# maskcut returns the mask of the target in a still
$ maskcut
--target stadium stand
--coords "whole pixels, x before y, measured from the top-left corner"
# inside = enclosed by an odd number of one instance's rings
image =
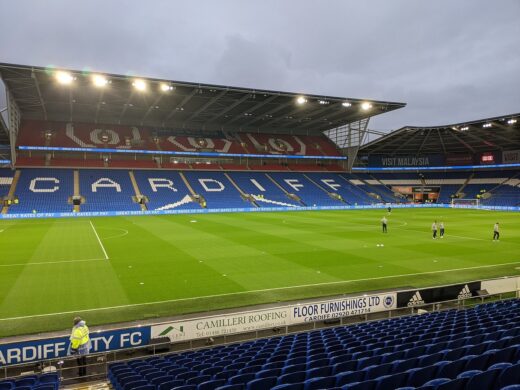
[[[140,210],[140,205],[133,202],[132,198],[135,194],[129,175],[127,170],[98,170],[86,169],[80,171],[80,193],[85,199],[85,203],[81,205],[81,211],[119,211]]]
[[[434,186],[440,188],[438,203],[449,204],[453,197],[472,199],[479,197],[482,205],[495,206],[516,206],[520,204],[520,181],[517,171],[502,171],[473,173],[465,172],[429,172],[421,177],[411,173],[388,173],[373,175],[364,173],[348,174],[344,173],[269,171],[258,172],[247,170],[223,171],[219,165],[218,171],[189,169],[189,171],[160,169],[150,170],[137,169],[133,171],[142,195],[148,198],[148,210],[164,209],[199,209],[200,205],[189,196],[199,194],[207,201],[206,207],[210,209],[264,207],[367,205],[390,202],[402,202],[406,199],[393,196],[392,186]],[[21,168],[22,173],[15,195],[19,197],[20,204],[11,206],[8,213],[47,212],[70,212],[72,205],[67,202],[73,194],[72,170],[49,168]],[[140,209],[131,197],[136,196],[127,169],[80,169],[80,193],[86,200],[79,211],[127,211]],[[0,196],[6,196],[13,176],[12,170],[3,169],[0,178]],[[92,192],[92,184],[102,178],[113,180],[115,184],[109,181],[102,182],[96,192]],[[149,182],[149,178],[162,179],[153,191]],[[193,194],[182,179],[182,173],[194,189]],[[234,181],[238,188],[227,179],[226,174]],[[242,195],[253,195],[252,199],[248,200]],[[169,188],[169,180],[177,192]],[[39,177],[35,184],[31,184],[32,180]]]
[[[257,199],[256,203],[261,207],[292,206],[301,206],[298,202],[288,196],[283,190],[267,177],[265,173],[257,172],[232,172],[230,175],[238,186],[247,194],[254,195]]]
[[[337,199],[332,198],[329,194],[329,192],[322,187],[319,187],[303,174],[301,173],[289,173],[291,172],[283,173],[275,172],[269,174],[275,181],[289,193],[297,195],[301,200],[305,206],[313,206],[317,205],[328,206],[341,206],[343,203]]]
[[[14,174],[13,170],[7,169],[0,169],[0,198],[1,198],[8,195],[13,178]]]
[[[393,389],[464,389],[468,390],[497,389],[520,383],[520,301],[516,299],[480,305],[471,309],[445,311],[358,324],[247,342],[240,344],[220,346],[206,349],[110,364],[108,377],[115,390],[130,390],[141,388],[200,390],[209,389],[232,390],[288,389],[295,390],[332,389],[380,390]]]
[[[145,171],[135,170],[134,175],[141,194],[148,198],[147,206],[148,210],[190,209],[199,208],[198,203],[193,202],[190,196],[190,191],[182,179],[179,173],[175,171]]]
[[[362,186],[356,186],[350,183],[350,182],[340,175],[332,173],[308,173],[307,176],[331,192],[339,194],[348,204],[355,205],[367,205],[377,203],[376,199],[368,195],[362,188]]]
[[[73,195],[73,171],[65,169],[23,169],[15,193],[20,203],[11,205],[9,212],[14,213],[51,212],[71,212],[73,207],[69,202],[69,198]]]
[[[357,174],[343,175],[347,180],[357,180],[357,184],[363,185],[364,192],[371,193],[379,197],[382,202],[397,202],[400,200],[396,198],[391,190],[378,180],[374,178],[371,174],[367,173],[355,173]]]
[[[225,133],[220,132],[210,137],[185,136],[186,131],[178,132],[161,130],[161,136],[157,135],[157,131],[151,128],[114,125],[100,125],[80,123],[51,122],[28,120],[23,120],[20,130],[17,145],[31,146],[110,148],[144,150],[158,150],[191,152],[198,151],[211,151],[223,153],[312,155],[319,156],[339,156],[340,154],[335,145],[327,137],[301,135],[297,136],[278,134]]]
[[[189,171],[184,173],[187,179],[196,193],[204,197],[208,208],[248,208],[255,207],[249,200],[243,199],[240,193],[222,172]]]

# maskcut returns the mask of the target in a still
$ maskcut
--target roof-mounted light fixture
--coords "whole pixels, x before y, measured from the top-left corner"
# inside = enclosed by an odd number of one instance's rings
[[[174,88],[171,84],[167,83],[161,83],[160,86],[160,90],[164,92],[168,92],[173,90]]]
[[[342,102],[342,106],[348,108],[346,107],[350,107],[353,105],[349,102]]]
[[[59,83],[65,85],[69,85],[73,82],[75,78],[74,77],[71,73],[63,71],[57,71],[55,75],[56,78]]]
[[[490,122],[483,124],[483,126],[481,127],[486,128],[490,128],[492,127],[492,123],[488,123]]]
[[[296,100],[296,102],[300,105],[302,105],[306,103],[307,101],[307,99],[303,96],[299,96]]]
[[[361,108],[366,111],[370,110],[372,108],[372,104],[368,102],[364,102],[361,104]]]
[[[147,87],[147,85],[145,81],[141,79],[135,79],[132,84],[135,89],[139,91],[145,91]]]
[[[109,82],[109,81],[105,76],[97,74],[96,74],[92,76],[92,81],[94,85],[94,86],[99,87],[101,88],[106,86]]]
[[[507,123],[512,125],[513,124],[517,123],[517,119],[512,118],[508,120]]]

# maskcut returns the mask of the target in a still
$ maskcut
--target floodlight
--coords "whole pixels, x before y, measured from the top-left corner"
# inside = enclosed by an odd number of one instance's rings
[[[137,79],[131,84],[135,87],[134,88],[140,91],[145,91],[147,87],[147,85],[145,81],[141,79]]]
[[[351,103],[347,102],[343,102],[342,105],[344,107],[351,107],[352,105]]]
[[[71,73],[62,71],[57,71],[59,72],[56,72],[55,76],[57,80],[60,84],[68,85],[71,84],[74,79],[74,78]]]
[[[515,119],[510,119],[506,122],[509,124],[513,124],[517,123],[517,120]]]
[[[160,90],[164,92],[167,92],[173,90],[173,86],[172,86],[169,84],[165,83],[161,83],[160,86]]]
[[[460,129],[461,131],[465,131],[469,130],[469,127],[467,126],[465,126]]]
[[[93,84],[97,87],[103,87],[107,85],[108,83],[108,79],[105,77],[101,75],[93,75],[92,78]]]
[[[329,102],[324,100],[319,100],[319,104],[321,105],[325,105],[330,103]]]
[[[366,111],[372,108],[372,104],[368,102],[364,102],[361,104],[361,108]]]
[[[296,101],[297,101],[297,103],[301,105],[307,102],[307,99],[305,97],[301,96],[299,96]]]
[[[492,123],[485,123],[483,126],[483,128],[488,128],[492,127]]]

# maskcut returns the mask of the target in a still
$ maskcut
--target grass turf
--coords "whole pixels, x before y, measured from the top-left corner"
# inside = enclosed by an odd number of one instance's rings
[[[91,325],[165,316],[270,302],[406,286],[418,287],[520,274],[520,215],[513,213],[452,209],[395,209],[389,217],[389,234],[382,234],[379,221],[387,211],[377,210],[223,214],[2,221],[0,225],[0,336],[4,336],[68,328],[73,315],[81,314]],[[432,240],[430,227],[434,219],[443,220],[446,226],[446,238]],[[502,236],[501,242],[492,242],[492,228],[495,221],[500,221]]]

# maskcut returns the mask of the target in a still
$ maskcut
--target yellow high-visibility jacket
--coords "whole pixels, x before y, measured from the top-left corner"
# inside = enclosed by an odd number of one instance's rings
[[[90,349],[90,345],[89,330],[85,323],[82,321],[72,329],[72,332],[70,338],[70,343],[71,341],[70,348],[72,353],[87,354]]]

